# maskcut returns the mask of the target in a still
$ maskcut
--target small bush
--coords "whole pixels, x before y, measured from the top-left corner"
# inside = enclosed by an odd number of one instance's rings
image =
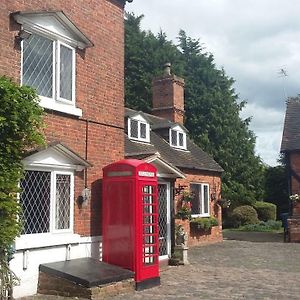
[[[214,217],[205,217],[201,218],[193,218],[190,222],[190,224],[191,228],[203,230],[210,230],[213,226],[217,226],[218,224],[218,220]]]
[[[230,224],[231,222],[232,227],[236,228],[243,225],[250,224],[255,224],[259,223],[258,216],[256,211],[252,206],[244,205],[246,206],[241,206],[234,209],[230,217],[231,221]]]
[[[257,224],[248,224],[244,226],[241,227],[240,230],[245,231],[251,231],[262,232],[277,231],[281,229],[282,227],[281,221],[276,221],[270,220],[266,222],[264,222],[262,221]]]
[[[272,204],[272,203],[257,201],[253,206],[257,212],[259,220],[264,221],[272,220],[275,221],[276,219],[276,205]]]

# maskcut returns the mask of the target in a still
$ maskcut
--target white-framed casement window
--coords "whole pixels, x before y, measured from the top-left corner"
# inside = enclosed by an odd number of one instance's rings
[[[76,77],[76,48],[83,50],[94,45],[62,11],[34,11],[32,12],[17,12],[12,14],[16,22],[21,25],[19,33],[16,37],[21,44],[21,84],[30,86],[35,88],[40,98],[40,105],[45,108],[82,117],[82,110],[76,106],[76,89],[75,85]]]
[[[180,126],[176,126],[169,129],[169,137],[170,145],[175,148],[182,149],[186,150],[186,133]]]
[[[130,118],[128,118],[128,137],[131,139],[143,142],[145,142],[149,143],[150,141],[150,125],[142,116],[138,115],[137,116]]]
[[[57,40],[46,37],[36,33],[32,33],[30,36],[22,41],[22,72],[21,81],[22,85],[28,85],[35,88],[40,98],[40,102],[41,106],[51,109],[60,110],[64,112],[76,114],[75,105],[75,65],[75,49],[68,45]]]
[[[191,183],[190,186],[190,192],[192,193],[193,197],[191,204],[192,204],[192,217],[200,217],[209,216],[210,214],[210,199],[209,188],[209,184],[203,183]]]
[[[72,171],[44,169],[27,169],[20,183],[21,192],[20,195],[20,203],[22,207],[22,220],[23,224],[22,235],[53,233],[72,233],[73,229],[74,175]]]

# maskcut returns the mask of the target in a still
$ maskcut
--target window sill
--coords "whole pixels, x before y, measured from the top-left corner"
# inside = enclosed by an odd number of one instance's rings
[[[82,111],[81,109],[76,107],[71,104],[67,104],[60,102],[53,101],[52,99],[40,97],[40,106],[46,109],[48,109],[64,113],[80,117],[82,116]]]
[[[186,147],[181,147],[175,146],[170,144],[171,147],[175,150],[186,152],[190,152],[189,149],[188,151]]]
[[[131,141],[140,143],[145,144],[150,144],[150,138],[149,140],[147,139],[141,139],[135,138],[128,136]]]
[[[47,233],[43,233],[45,234],[40,234],[20,235],[22,236],[16,238],[15,243],[15,248],[16,250],[20,250],[36,248],[40,248],[56,246],[60,245],[73,244],[78,244],[80,241],[80,235],[71,233],[59,233],[55,234]]]
[[[208,217],[211,215],[209,214],[192,214],[191,217],[193,218],[197,218]]]

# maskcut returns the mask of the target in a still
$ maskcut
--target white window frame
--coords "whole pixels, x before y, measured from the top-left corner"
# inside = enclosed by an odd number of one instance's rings
[[[60,101],[65,103],[74,105],[75,107],[75,85],[76,77],[75,79],[76,69],[76,60],[75,49],[72,47],[58,40],[56,43],[57,45],[57,49],[56,53],[57,53],[56,59],[56,63],[57,67],[56,75],[57,80],[56,81],[57,101]],[[60,56],[61,46],[63,46],[71,50],[72,52],[72,93],[71,100],[62,98],[60,95],[60,60],[61,60]]]
[[[50,217],[49,232],[44,233],[22,234],[21,237],[26,237],[30,236],[37,239],[42,238],[49,235],[55,234],[74,233],[74,171],[68,171],[60,169],[52,168],[25,168],[25,171],[33,171],[50,172],[51,181],[50,190]],[[55,229],[55,216],[56,194],[56,174],[70,175],[70,227],[67,229]]]
[[[39,96],[40,98],[40,105],[44,108],[53,110],[77,116],[82,116],[82,110],[76,107],[76,100],[75,102],[76,94],[76,53],[75,48],[65,43],[58,39],[54,34],[52,37],[50,33],[45,34],[40,32],[33,29],[30,33],[40,36],[49,40],[53,42],[53,67],[52,98],[47,97],[43,96]],[[72,50],[72,95],[71,100],[65,99],[60,97],[60,46],[64,46]],[[23,83],[23,59],[24,43],[22,40],[21,45],[21,86]]]
[[[186,142],[186,132],[183,130],[182,130],[180,126],[176,126],[169,129],[169,141],[170,145],[174,148],[185,150],[187,149]],[[177,138],[177,144],[174,144],[172,141],[172,132],[176,132]],[[182,134],[183,134],[183,146],[179,145],[179,135]]]
[[[141,116],[134,116],[136,117],[128,118],[128,137],[133,140],[149,143],[150,143],[150,126],[148,122]],[[138,122],[138,137],[135,137],[131,136],[131,121],[133,120]],[[142,138],[141,135],[141,124],[144,124],[146,127],[146,138]]]
[[[201,211],[205,212],[204,211],[204,187],[205,185],[207,188],[207,197],[208,201],[207,206],[208,204],[208,212],[206,213],[193,214],[190,216],[195,217],[209,217],[210,215],[210,191],[209,184],[207,183],[191,182],[190,185],[190,191],[191,189],[191,185],[201,185],[201,199],[203,199],[199,204],[201,204],[198,206],[201,206]]]

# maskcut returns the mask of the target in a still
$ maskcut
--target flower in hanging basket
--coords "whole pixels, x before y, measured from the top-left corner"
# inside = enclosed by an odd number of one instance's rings
[[[191,205],[192,195],[191,194],[187,192],[183,192],[182,196],[178,204],[177,213],[177,217],[183,220],[191,218],[192,204]]]
[[[294,194],[289,197],[291,201],[300,202],[300,196],[298,194]]]

